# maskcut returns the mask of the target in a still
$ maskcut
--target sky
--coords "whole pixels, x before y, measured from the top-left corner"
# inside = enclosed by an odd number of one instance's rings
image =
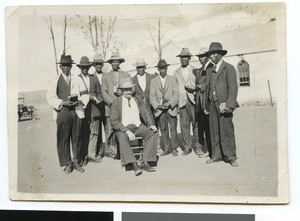
[[[212,4],[154,5],[84,6],[49,6],[9,8],[6,14],[7,20],[19,16],[19,26],[15,28],[18,39],[18,54],[19,58],[18,77],[18,87],[20,92],[27,91],[44,90],[56,75],[55,62],[52,39],[48,27],[50,14],[52,16],[58,59],[62,53],[63,27],[63,20],[64,14],[71,18],[67,30],[67,54],[71,54],[75,62],[79,62],[81,56],[88,56],[91,60],[94,54],[93,48],[85,38],[81,28],[82,24],[81,19],[86,19],[90,15],[103,16],[105,22],[111,16],[117,16],[111,47],[108,51],[106,59],[110,58],[111,52],[117,48],[126,61],[121,67],[125,71],[134,70],[134,64],[137,58],[144,57],[150,68],[158,63],[158,57],[155,51],[150,32],[156,39],[158,28],[158,19],[161,18],[161,30],[164,35],[162,41],[163,45],[172,39],[172,43],[164,48],[163,58],[172,64],[180,62],[176,57],[183,47],[189,47],[192,54],[196,54],[201,47],[210,47],[207,43],[203,45],[195,39],[207,36],[219,36],[222,41],[222,34],[249,27],[265,24],[272,18],[283,12],[283,5],[277,4],[259,4]],[[79,73],[79,69],[74,64],[72,73]],[[223,42],[224,48],[233,43]],[[108,64],[105,68],[107,72],[110,68]],[[90,72],[95,71],[91,68]]]

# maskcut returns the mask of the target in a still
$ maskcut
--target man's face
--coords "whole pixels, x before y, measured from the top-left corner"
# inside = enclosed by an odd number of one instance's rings
[[[209,58],[205,56],[201,56],[203,57],[199,57],[199,62],[202,64],[200,65],[205,65],[207,62]]]
[[[123,92],[121,93],[125,96],[124,97],[128,98],[132,98],[133,90],[133,88],[124,88],[120,90]]]
[[[82,66],[81,68],[80,66],[81,72],[82,74],[86,76],[87,75],[90,68],[90,66]]]
[[[94,65],[93,65],[97,73],[102,73],[103,63],[94,63]]]
[[[210,58],[212,62],[216,64],[221,60],[222,56],[220,52],[214,52],[209,54],[209,58]]]
[[[115,72],[116,71],[118,70],[120,65],[120,61],[113,61],[111,62],[112,68]]]
[[[62,71],[65,75],[69,75],[72,68],[72,64],[60,64],[60,67]]]
[[[181,66],[185,67],[189,64],[190,58],[189,56],[183,56],[185,57],[180,57]]]
[[[136,68],[138,75],[143,76],[145,74],[146,66],[140,66],[136,67]]]
[[[164,78],[167,74],[168,67],[164,67],[162,68],[158,68],[158,70],[160,74],[160,76]]]

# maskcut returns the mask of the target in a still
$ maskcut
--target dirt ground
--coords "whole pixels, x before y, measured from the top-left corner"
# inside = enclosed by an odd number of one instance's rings
[[[39,119],[34,121],[23,121],[18,123],[19,132],[18,137],[19,144],[18,149],[18,191],[26,193],[61,193],[70,194],[74,193],[83,194],[132,194],[173,195],[240,196],[277,196],[277,173],[278,169],[277,156],[277,138],[276,107],[241,107],[235,111],[234,118],[236,137],[238,162],[239,166],[235,168],[223,162],[211,164],[205,164],[206,159],[200,159],[193,153],[187,156],[182,156],[179,148],[179,157],[166,156],[159,159],[157,171],[153,173],[145,172],[137,178],[132,171],[126,171],[121,166],[120,161],[106,158],[99,164],[91,163],[86,166],[84,174],[75,171],[67,176],[59,166],[56,148],[56,125],[52,118],[50,109],[38,110]]]

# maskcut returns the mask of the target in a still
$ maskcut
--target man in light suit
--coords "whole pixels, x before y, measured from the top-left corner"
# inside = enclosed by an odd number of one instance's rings
[[[81,78],[76,75],[72,75],[70,72],[72,67],[73,61],[70,55],[62,55],[59,63],[62,72],[49,88],[47,92],[47,101],[53,108],[54,118],[57,124],[57,148],[60,167],[63,167],[66,174],[72,173],[73,169],[84,173],[84,169],[80,166],[81,158],[80,154],[81,148],[81,135],[82,119],[85,117],[84,110],[89,100],[86,89]],[[71,159],[70,146],[70,142],[72,142],[72,151],[73,159]]]
[[[131,77],[129,73],[125,72],[120,69],[120,64],[126,61],[125,60],[125,59],[120,56],[119,53],[112,53],[111,57],[107,62],[111,64],[112,68],[111,72],[105,73],[103,74],[102,79],[102,93],[103,99],[105,103],[105,114],[108,121],[108,124],[110,124],[110,119],[109,115],[110,111],[110,107],[115,99],[121,95],[121,92],[119,88],[118,90],[118,86],[122,80],[126,79],[131,79]],[[114,136],[110,136],[109,140],[107,141],[109,146],[114,147],[112,146],[116,147],[115,139]],[[116,150],[114,150],[111,154],[113,157],[117,155]],[[111,132],[113,131],[109,131],[108,130],[109,134],[113,135]]]
[[[167,75],[167,71],[169,64],[167,64],[165,60],[160,60],[157,65],[158,70],[160,74],[151,80],[150,89],[150,102],[154,110],[154,114],[160,130],[162,137],[161,149],[163,150],[162,157],[171,153],[174,157],[178,155],[177,146],[178,148],[177,127],[178,103],[179,96],[177,80],[174,77]],[[170,124],[171,141],[169,137],[169,126]]]
[[[101,87],[97,77],[93,74],[89,74],[88,72],[91,66],[92,66],[92,62],[90,62],[88,57],[82,56],[80,62],[80,63],[76,65],[80,68],[81,72],[79,76],[82,80],[89,96],[89,101],[85,109],[85,117],[82,123],[82,139],[81,154],[81,158],[85,160],[82,161],[82,166],[86,166],[88,162],[92,162],[99,163],[101,162],[101,156],[97,156],[98,131],[99,124],[99,120],[101,116],[101,112],[99,111],[98,106],[102,102]]]
[[[180,58],[181,66],[175,70],[173,76],[177,79],[179,87],[179,115],[181,132],[184,151],[183,151],[182,155],[185,156],[192,152],[192,147],[196,155],[201,156],[204,154],[201,150],[201,146],[198,139],[198,130],[195,118],[195,98],[194,94],[195,86],[195,77],[193,73],[194,66],[189,64],[192,55],[188,48],[183,48],[181,53],[176,56]],[[191,124],[193,129],[194,147],[192,144],[190,132],[190,128]]]
[[[211,73],[208,73],[207,78],[209,121],[212,150],[212,157],[205,163],[214,163],[222,160],[229,163],[234,167],[238,166],[236,159],[236,147],[234,129],[232,118],[233,118],[233,112],[238,106],[237,100],[238,88],[236,70],[232,65],[224,61],[222,58],[227,52],[219,42],[211,42],[208,53],[210,59],[214,66],[211,70]]]
[[[202,67],[198,69],[194,69],[193,72],[196,78],[195,92],[196,92],[195,98],[196,106],[196,121],[198,128],[198,138],[202,148],[201,149],[204,154],[199,157],[207,157],[211,151],[211,143],[209,129],[209,112],[205,109],[207,101],[207,91],[206,89],[207,81],[206,81],[208,69],[211,69],[213,65],[210,61],[207,53],[209,48],[201,48],[199,52],[196,56],[197,56]]]
[[[120,154],[124,165],[132,164],[136,176],[140,175],[143,169],[148,172],[153,172],[156,170],[150,166],[148,162],[156,162],[157,145],[158,137],[157,132],[156,134],[157,129],[154,124],[154,120],[152,114],[148,111],[144,102],[140,97],[133,95],[133,87],[135,86],[130,79],[122,79],[118,88],[121,90],[122,96],[120,96],[114,100],[110,110],[110,120],[113,130],[114,130],[120,146]],[[130,146],[129,141],[132,141],[136,139],[136,137],[141,137],[144,139],[143,150],[143,160],[140,166],[137,161]],[[143,119],[144,125],[141,120],[141,119]]]

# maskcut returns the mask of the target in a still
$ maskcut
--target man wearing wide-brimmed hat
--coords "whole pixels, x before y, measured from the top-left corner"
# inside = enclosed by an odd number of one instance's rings
[[[90,59],[86,56],[82,56],[79,63],[77,65],[81,71],[79,75],[83,82],[88,93],[89,97],[89,101],[85,109],[85,117],[82,123],[82,131],[81,154],[81,158],[83,159],[82,164],[84,167],[88,162],[92,162],[101,163],[101,156],[97,156],[97,150],[98,134],[97,127],[97,123],[101,117],[101,113],[98,108],[98,104],[102,103],[101,87],[97,76],[93,74],[89,74],[89,69],[94,64],[88,60]]]
[[[100,118],[95,121],[94,122],[95,128],[94,126],[92,134],[93,133],[95,137],[98,136],[98,145],[97,143],[98,155],[99,157],[110,156],[110,151],[108,145],[106,141],[107,141],[111,132],[111,127],[105,114],[105,105],[103,101],[96,105],[100,113]],[[99,54],[95,54],[93,58],[93,65],[95,69],[94,75],[97,76],[101,87],[102,87],[102,77],[104,73],[102,69],[105,63],[103,56]]]
[[[151,80],[150,87],[150,102],[154,110],[154,114],[155,118],[160,130],[162,139],[161,137],[162,142],[160,144],[163,151],[160,156],[165,156],[171,153],[175,158],[178,154],[177,150],[178,146],[177,127],[178,104],[179,96],[178,85],[177,81],[173,76],[167,75],[167,72],[169,64],[163,59],[158,62],[157,67],[160,74]],[[170,140],[169,136],[169,128],[170,126],[171,138]]]
[[[111,57],[107,62],[111,64],[112,68],[112,70],[107,73],[104,73],[102,77],[102,91],[103,99],[105,103],[105,114],[107,118],[109,123],[110,120],[109,115],[110,111],[110,107],[115,99],[121,95],[120,90],[119,88],[118,90],[118,84],[119,86],[121,80],[126,79],[126,78],[131,79],[131,77],[129,73],[125,72],[120,69],[120,64],[126,61],[125,60],[125,59],[120,56],[119,53],[115,52],[113,53],[112,53]],[[107,142],[110,143],[111,148],[112,147],[116,147],[116,143],[114,141],[114,137],[109,137],[112,138]],[[111,154],[113,158],[117,153],[113,152]],[[111,131],[108,132],[111,134]]]
[[[120,146],[120,153],[122,161],[125,165],[132,164],[136,176],[140,175],[143,169],[148,172],[154,172],[155,170],[147,163],[152,162],[156,162],[157,145],[158,139],[157,131],[152,114],[147,110],[146,105],[143,100],[133,94],[134,86],[135,86],[130,79],[122,79],[118,87],[123,95],[114,100],[110,110],[110,119],[111,125],[114,130]],[[140,166],[137,161],[130,146],[129,141],[135,140],[136,137],[141,137],[144,139],[143,150],[143,160]],[[140,121],[142,117],[143,121]]]
[[[212,42],[209,48],[208,55],[214,66],[211,71],[207,76],[208,98],[209,122],[211,139],[212,151],[211,157],[206,163],[214,163],[223,160],[231,164],[231,166],[238,166],[236,159],[236,147],[234,129],[233,121],[232,121],[234,109],[238,107],[237,99],[238,89],[236,70],[232,65],[224,61],[222,58],[228,52],[222,48],[222,44],[218,42]]]
[[[144,59],[142,58],[138,58],[135,64],[134,64],[136,68],[137,72],[137,74],[136,75],[132,77],[132,81],[135,85],[135,91],[136,95],[141,97],[144,100],[149,111],[152,112],[150,102],[149,96],[150,90],[150,82],[154,77],[155,79],[156,75],[147,73],[145,70],[146,70],[146,65],[147,65]]]
[[[201,145],[198,139],[198,129],[195,118],[195,98],[194,94],[195,84],[195,77],[193,73],[194,67],[189,64],[190,60],[193,55],[190,52],[188,48],[183,48],[179,55],[176,56],[180,58],[181,66],[176,69],[173,76],[177,79],[179,86],[179,114],[181,134],[183,143],[183,151],[182,155],[185,156],[192,152],[192,147],[197,156],[201,156],[203,154],[201,150]],[[192,123],[194,142],[191,141],[190,129]],[[191,144],[194,143],[194,146]]]
[[[195,96],[196,108],[195,110],[196,122],[198,126],[199,143],[201,144],[201,149],[203,153],[198,157],[207,157],[211,151],[211,143],[209,129],[209,112],[205,109],[208,97],[207,98],[207,93],[206,86],[207,82],[206,80],[208,69],[213,67],[213,65],[210,61],[207,53],[209,48],[202,47],[199,52],[199,53],[194,56],[197,56],[202,67],[198,69],[194,69],[193,72],[196,78],[195,92],[196,94]]]
[[[85,117],[84,110],[89,100],[86,89],[82,80],[78,75],[73,75],[70,73],[72,66],[74,63],[70,55],[62,55],[59,64],[62,72],[49,88],[47,94],[47,100],[54,110],[54,118],[57,124],[57,148],[59,160],[59,163],[61,167],[65,166],[64,170],[66,174],[71,173],[74,169],[80,172],[84,171],[80,165],[81,159],[80,150],[81,152],[81,135],[82,119]],[[71,159],[71,152],[70,142],[72,142],[72,151],[73,159]]]

